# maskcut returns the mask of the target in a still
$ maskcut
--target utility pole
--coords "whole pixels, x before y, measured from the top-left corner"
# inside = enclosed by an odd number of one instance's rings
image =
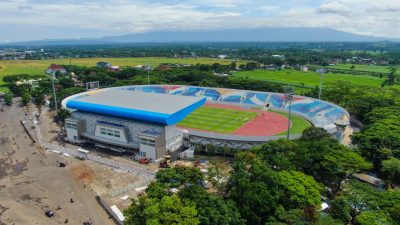
[[[54,82],[55,78],[55,71],[53,71],[52,74],[52,83],[53,95],[55,107],[56,113],[58,110],[57,102],[56,98],[56,94]]]
[[[149,71],[149,69],[147,69],[147,76],[148,84],[150,84]]]
[[[147,71],[147,76],[148,86],[150,83],[150,79],[149,74],[150,70],[150,66],[146,65],[145,66],[145,67]]]
[[[288,119],[288,123],[287,136],[287,140],[290,140],[290,136],[291,120],[291,104],[293,99],[294,93],[294,89],[289,86],[285,88],[284,93],[286,101],[289,102],[289,108],[288,113],[289,111]]]
[[[319,99],[321,99],[322,89],[323,79],[323,75],[325,72],[325,70],[321,68],[319,68],[317,69],[317,73],[321,74],[320,75],[320,79],[319,92]]]

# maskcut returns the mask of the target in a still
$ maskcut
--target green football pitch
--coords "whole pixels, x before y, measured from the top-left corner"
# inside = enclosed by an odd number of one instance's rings
[[[210,131],[222,133],[231,133],[239,128],[249,121],[255,118],[258,114],[255,112],[235,110],[233,109],[226,109],[211,107],[203,106],[190,114],[182,121],[177,125],[185,127]]]

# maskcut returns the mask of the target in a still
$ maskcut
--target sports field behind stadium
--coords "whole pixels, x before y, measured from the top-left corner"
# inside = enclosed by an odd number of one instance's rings
[[[204,106],[193,112],[177,125],[185,127],[198,129],[212,131],[222,133],[231,133],[243,126],[244,124],[253,119],[257,116],[257,112],[246,111],[242,111],[231,109],[219,108]]]

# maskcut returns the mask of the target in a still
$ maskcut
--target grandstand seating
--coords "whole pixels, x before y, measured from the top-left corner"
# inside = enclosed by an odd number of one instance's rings
[[[159,86],[142,86],[140,90],[143,92],[157,93],[161,93],[165,94],[166,92],[166,91],[163,87]]]
[[[272,94],[270,99],[270,103],[273,108],[282,109],[284,106],[286,101],[283,95],[279,94]]]
[[[186,90],[181,93],[181,95],[188,96],[202,96],[203,92],[203,88],[197,87],[188,87]]]
[[[127,90],[170,94],[174,95],[195,96],[201,96],[206,97],[208,101],[251,106],[263,107],[267,104],[270,104],[270,108],[279,110],[288,111],[288,105],[284,95],[280,93],[256,92],[252,91],[225,89],[219,88],[172,85],[143,85],[141,86],[135,86],[121,87]],[[316,126],[321,127],[331,127],[334,122],[339,119],[349,119],[348,113],[340,107],[330,103],[316,99],[300,96],[296,96],[292,102],[292,112],[301,115],[306,118]]]
[[[232,103],[240,103],[242,102],[243,94],[246,94],[242,92],[234,92],[232,93],[223,94],[220,98],[219,101],[223,102]]]
[[[269,95],[266,93],[246,92],[244,99],[242,103],[244,104],[255,105],[262,106],[262,108],[265,104],[266,100],[267,99]]]
[[[203,96],[207,98],[209,100],[213,101],[217,101],[218,99],[221,95],[218,91],[214,90],[215,89],[206,88],[204,91],[204,92]]]

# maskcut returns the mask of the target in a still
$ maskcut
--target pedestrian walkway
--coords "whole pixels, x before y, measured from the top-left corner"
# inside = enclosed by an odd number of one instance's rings
[[[132,173],[149,178],[154,178],[155,176],[155,172],[147,169],[141,168],[137,166],[131,165],[114,160],[103,158],[103,157],[91,154],[87,154],[85,159],[89,160],[105,165]],[[66,153],[73,156],[78,157],[82,156],[81,155],[77,150],[60,146],[58,145],[47,143],[42,141],[42,146],[47,149],[54,152]]]

